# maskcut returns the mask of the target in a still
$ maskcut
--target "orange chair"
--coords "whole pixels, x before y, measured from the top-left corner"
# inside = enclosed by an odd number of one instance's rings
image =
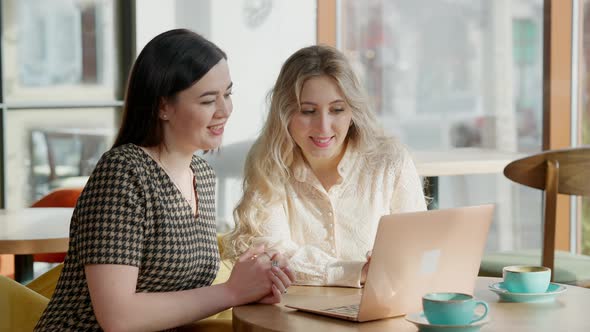
[[[53,191],[43,197],[32,205],[33,208],[38,207],[75,207],[77,200],[81,193],[83,188],[61,188]],[[46,253],[42,254],[33,254],[33,260],[37,262],[60,263],[64,261],[66,253]]]

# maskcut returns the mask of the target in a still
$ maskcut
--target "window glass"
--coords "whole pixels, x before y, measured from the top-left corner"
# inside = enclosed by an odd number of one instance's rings
[[[502,150],[513,153],[533,153],[542,150],[542,93],[543,0],[490,1],[486,0],[451,0],[441,1],[419,0],[369,0],[365,1],[341,0],[337,46],[345,53],[356,69],[366,89],[373,107],[388,133],[398,137],[414,151],[441,151],[461,148]],[[440,208],[496,202],[496,214],[488,242],[488,250],[503,250],[541,248],[542,205],[540,192],[514,183],[506,179],[498,168],[497,174],[484,175],[442,176],[438,179],[439,204]]]
[[[102,153],[110,146],[116,122],[115,109],[111,106],[121,104],[116,99],[121,78],[117,61],[120,50],[116,43],[115,32],[116,2],[112,0],[7,0],[1,2],[2,24],[1,48],[2,52],[2,96],[6,110],[4,122],[5,176],[6,190],[4,194],[7,208],[17,208],[27,206],[53,189],[66,186],[82,186]],[[90,103],[94,108],[83,108]],[[63,110],[60,105],[68,105]]]
[[[110,0],[10,0],[2,2],[2,33],[3,71],[4,96],[6,102],[34,102],[69,101],[80,100],[85,101],[110,100],[114,98],[117,75],[116,51],[114,33],[114,2]]]
[[[112,108],[99,109],[67,109],[17,110],[7,112],[6,136],[6,161],[7,207],[13,208],[28,206],[50,191],[60,187],[79,187],[83,186],[103,153],[110,148],[116,131],[114,127],[116,111]]]

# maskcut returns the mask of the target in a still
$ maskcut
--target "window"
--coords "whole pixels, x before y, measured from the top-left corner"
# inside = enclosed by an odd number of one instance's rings
[[[3,68],[4,96],[6,102],[29,102],[34,99],[40,102],[57,101],[81,101],[114,99],[117,68],[114,60],[116,56],[114,21],[115,15],[113,1],[104,1],[26,0],[24,1],[3,1],[3,31],[2,46],[4,54]]]
[[[437,151],[458,148],[482,148],[513,152],[532,153],[542,150],[543,35],[543,0],[489,1],[370,0],[366,1],[341,0],[338,21],[338,48],[344,52],[357,70],[376,112],[388,133],[398,137],[414,151],[427,150]],[[502,174],[488,175],[446,176],[439,179],[440,208],[494,202],[497,208],[488,243],[488,250],[532,249],[541,247],[541,192],[509,182]]]
[[[115,108],[63,109],[51,108],[53,109],[22,109],[9,111],[7,115],[6,138],[6,159],[7,207],[21,207],[28,206],[52,190],[61,187],[82,187],[102,154],[110,148],[114,134],[115,116]]]
[[[118,89],[126,75],[118,75],[127,68],[120,68],[117,60],[123,52],[117,41],[125,38],[116,38],[118,12],[121,5],[112,0],[2,0],[1,12],[2,18],[2,88],[3,126],[5,159],[2,163],[4,170],[4,203],[6,207],[13,208],[25,207],[50,191],[59,187],[83,186],[99,158],[110,146],[115,132],[117,113],[123,101],[117,99],[122,93]]]

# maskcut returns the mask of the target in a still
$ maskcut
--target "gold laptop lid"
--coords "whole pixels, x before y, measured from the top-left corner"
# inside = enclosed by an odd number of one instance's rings
[[[476,280],[494,210],[494,205],[476,206],[398,214],[383,216],[379,224],[368,274],[360,305],[359,322],[402,315],[411,312],[421,310],[421,298],[425,293],[432,292],[449,291],[473,294]]]

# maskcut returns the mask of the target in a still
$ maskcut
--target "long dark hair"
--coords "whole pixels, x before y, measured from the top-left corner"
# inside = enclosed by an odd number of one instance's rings
[[[163,136],[159,113],[160,103],[164,100],[173,100],[179,92],[188,88],[203,77],[214,66],[222,59],[227,59],[226,54],[214,44],[197,33],[184,29],[176,29],[162,33],[151,40],[142,50],[135,62],[129,76],[126,93],[122,123],[112,148],[129,143],[147,147],[159,145],[162,141]]]

